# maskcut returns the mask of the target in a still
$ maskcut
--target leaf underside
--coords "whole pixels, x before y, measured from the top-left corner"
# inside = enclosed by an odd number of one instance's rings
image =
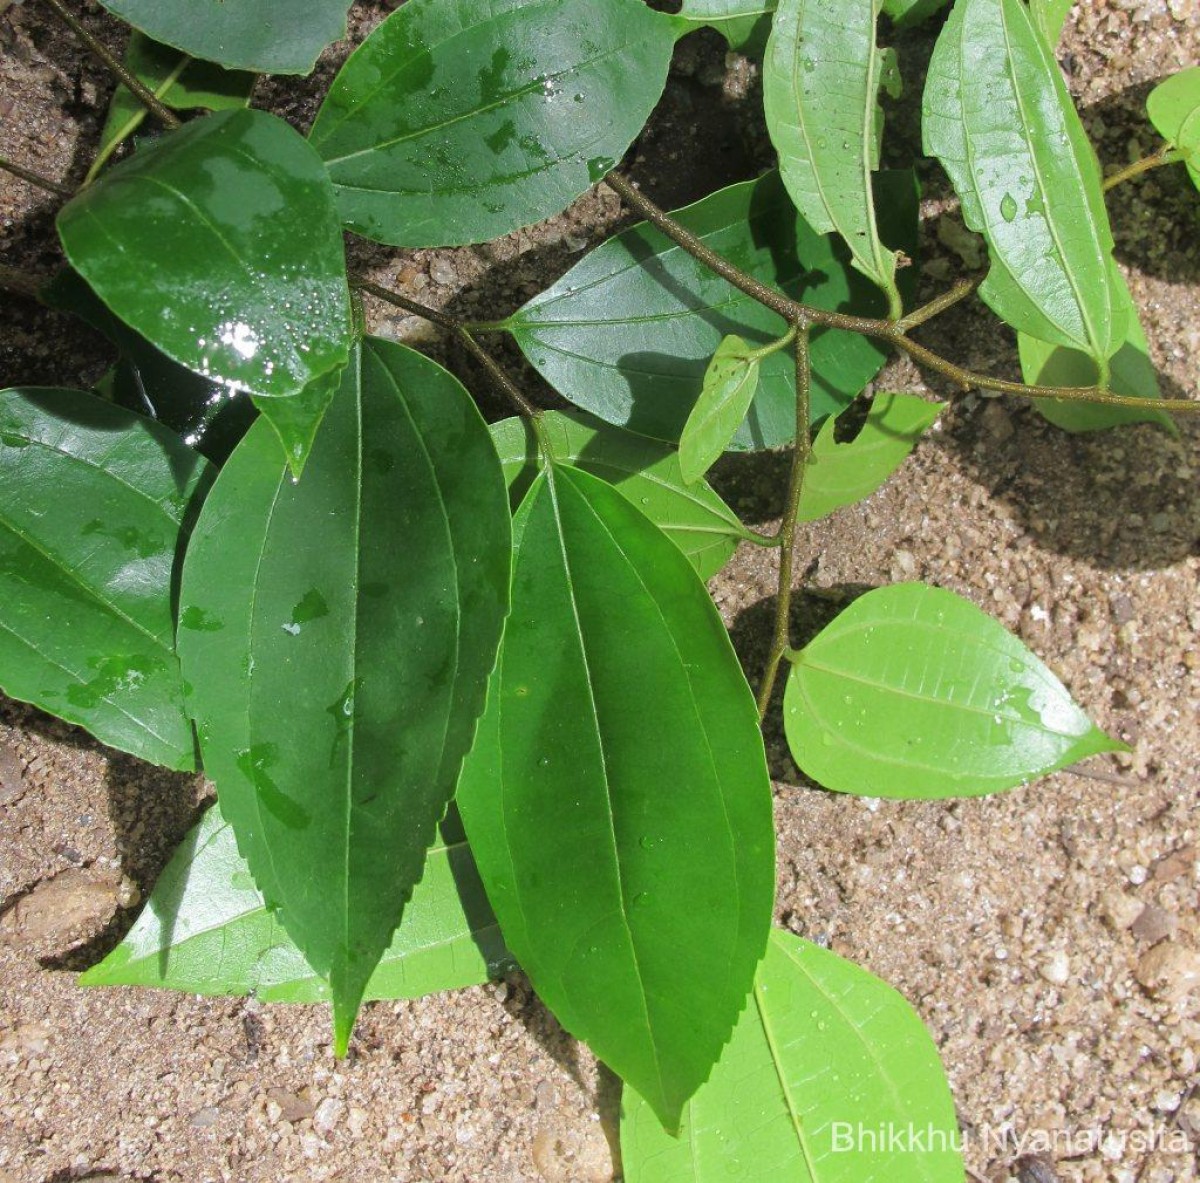
[[[758,383],[759,360],[750,356],[752,351],[745,341],[736,335],[730,335],[721,342],[706,371],[700,394],[686,422],[680,438],[679,461],[682,478],[690,484],[702,478],[709,468],[721,457],[746,416]]]
[[[1162,136],[1182,154],[1193,182],[1200,188],[1200,66],[1183,70],[1167,78],[1152,90],[1147,99],[1147,111],[1152,123]]]

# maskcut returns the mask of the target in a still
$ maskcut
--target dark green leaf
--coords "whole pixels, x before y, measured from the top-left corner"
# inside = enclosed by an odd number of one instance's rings
[[[724,336],[735,333],[757,347],[781,337],[789,326],[644,223],[606,242],[505,322],[529,360],[568,400],[611,423],[659,439],[676,442],[701,389],[704,371]],[[823,308],[879,314],[882,302],[874,287],[850,268],[844,248],[831,237],[816,236],[796,215],[776,172],[755,181],[730,186],[675,215],[708,245],[755,277]],[[886,354],[861,334],[819,329],[812,337],[813,385],[812,414],[815,421],[847,404],[877,372]],[[794,365],[782,352],[763,360],[755,402],[731,446],[739,450],[776,447],[791,442],[795,427]],[[887,212],[889,240],[915,254],[916,196],[911,173],[892,173],[879,178],[880,209]]]
[[[1051,49],[1020,0],[958,0],[935,48],[924,96],[925,149],[941,159],[962,201],[964,221],[987,239],[992,265],[979,294],[1011,326],[1042,340],[1082,351],[1103,366],[1125,339],[1126,315],[1097,162]]]
[[[398,345],[370,339],[356,352],[321,426],[301,482],[289,478],[277,437],[267,422],[256,423],[222,470],[197,526],[184,569],[179,645],[206,766],[258,886],[314,969],[331,982],[337,1047],[343,1051],[364,989],[400,918],[471,739],[507,606],[510,517],[502,476],[488,433],[465,390],[437,365]]]
[[[1050,345],[1021,332],[1018,336],[1018,346],[1024,380],[1033,384],[1059,386],[1087,386],[1096,383],[1100,376],[1095,361],[1080,351]],[[1087,432],[1135,422],[1153,422],[1174,436],[1179,432],[1171,416],[1149,405],[1144,409],[1113,407],[1068,400],[1036,399],[1033,404],[1048,421],[1069,432]],[[1131,297],[1125,289],[1129,306],[1126,339],[1110,362],[1108,387],[1113,393],[1151,400],[1162,398],[1157,372],[1149,356],[1146,338]]]
[[[837,420],[828,418],[813,442],[800,502],[799,520],[814,521],[868,496],[881,486],[911,452],[920,437],[939,415],[945,404],[927,402],[914,396],[894,393],[879,393],[874,396],[869,412],[860,432],[848,443],[837,442]]]
[[[1191,67],[1169,77],[1158,85],[1147,98],[1147,110],[1151,121],[1160,134],[1182,154],[1194,183],[1200,189],[1200,67]]]
[[[879,164],[878,128],[882,57],[874,39],[881,0],[846,0],[834,5],[825,0],[779,0],[763,64],[764,102],[768,131],[779,156],[782,179],[800,214],[818,234],[837,231],[849,245],[855,266],[887,294],[891,316],[899,316],[903,305],[896,281],[897,254],[885,249],[877,229],[872,177]]]
[[[123,64],[165,105],[172,110],[206,109],[214,111],[240,108],[247,106],[258,75],[243,71],[231,71],[209,62],[199,61],[167,46],[159,44],[135,31],[129,39]],[[112,96],[97,155],[88,172],[88,183],[96,176],[118,146],[137,131],[147,116],[146,107],[123,85],[118,85]]]
[[[688,22],[688,28],[710,27],[719,31],[726,39],[733,50],[761,50],[766,41],[776,0],[684,0],[679,16]]]
[[[79,984],[93,986],[132,985],[172,989],[207,995],[256,995],[265,1002],[327,1002],[329,987],[312,969],[266,906],[238,849],[233,831],[214,805],[181,843],[133,928],[109,955],[82,975]],[[403,922],[368,983],[363,1000],[412,998],[484,982],[512,967],[465,839],[454,824],[443,823],[443,837],[428,850],[422,878],[405,910]]]
[[[622,1101],[621,1144],[626,1183],[719,1183],[786,1180],[790,1183],[962,1183],[964,1176],[956,1111],[935,1045],[912,1006],[892,988],[863,969],[814,944],[775,929],[757,974],[753,996],[710,1078],[687,1106],[681,1138],[665,1135],[649,1106],[628,1087]],[[902,1155],[878,1133],[882,1130],[921,1136],[904,1142]]]
[[[345,36],[348,0],[101,0],[105,7],[154,40],[189,54],[230,68],[280,74],[308,74],[321,51],[332,42]]]
[[[205,461],[164,428],[93,396],[72,390],[24,390],[0,391],[0,684],[5,692],[88,729],[104,743],[177,771],[195,767],[195,745],[175,656],[173,602],[184,525],[206,491],[212,473]]]
[[[633,0],[408,0],[355,51],[335,80],[311,130],[310,138],[329,166],[346,226],[369,238],[406,247],[484,242],[559,212],[601,178],[625,152],[662,94],[677,29],[674,20]]]
[[[283,398],[270,398],[254,397],[254,404],[275,430],[293,476],[299,478],[306,463],[321,422],[342,381],[342,371],[334,371],[312,381],[296,395]]]
[[[1124,750],[1089,721],[1054,674],[1014,636],[968,601],[941,589],[913,582],[875,590],[855,601],[800,652],[787,681],[783,717],[789,746],[801,771],[828,789],[874,796],[920,798],[979,795],[1010,788],[1099,752]]]
[[[738,518],[706,482],[684,483],[675,450],[658,442],[611,427],[579,412],[546,412],[541,420],[556,459],[573,464],[610,483],[665,533],[687,557],[703,580],[712,577],[723,567],[746,532]],[[539,468],[538,444],[531,429],[523,420],[514,417],[490,425],[515,507],[527,491]]]
[[[691,484],[699,480],[724,452],[745,418],[757,387],[760,362],[749,345],[738,335],[730,335],[723,339],[706,370],[699,397],[685,424],[680,440],[679,459],[681,475],[686,483]]]
[[[949,5],[950,0],[883,0],[882,12],[900,26],[905,27],[918,24]]]
[[[228,387],[267,396],[293,395],[314,379],[346,363],[351,325],[342,238],[331,186],[319,157],[285,122],[263,112],[238,109],[189,123],[117,166],[69,203],[59,215],[60,234],[69,260],[116,315],[175,361]]]
[[[537,477],[516,517],[513,605],[477,740],[460,781],[458,801],[485,886],[510,948],[557,1019],[643,1094],[666,1126],[676,1125],[684,1102],[706,1078],[743,1005],[768,932],[774,885],[770,788],[754,704],[723,625],[703,586],[678,550],[613,488],[577,469],[558,465]]]

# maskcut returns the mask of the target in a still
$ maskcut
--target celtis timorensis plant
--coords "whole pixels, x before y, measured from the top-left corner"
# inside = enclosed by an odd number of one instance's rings
[[[1064,0],[957,0],[944,19],[924,86],[922,133],[990,253],[987,276],[912,308],[918,194],[913,173],[878,171],[885,94],[900,82],[886,32],[944,8],[935,0],[779,0],[687,0],[678,16],[629,0],[409,0],[375,30],[338,72],[307,136],[250,104],[256,72],[304,73],[345,26],[346,0],[227,0],[223,5],[104,0],[134,31],[96,163],[57,221],[69,268],[40,294],[110,334],[122,354],[102,393],[17,388],[0,394],[0,682],[6,690],[145,760],[210,776],[218,799],[178,852],[132,932],[82,980],[332,1003],[335,1053],[344,1054],[361,1004],[472,984],[518,964],[555,1015],[625,1081],[621,1138],[629,1183],[695,1180],[962,1180],[953,1105],[930,1040],[908,1004],[881,982],[818,946],[772,928],[774,832],[761,724],[784,666],[783,724],[798,767],[820,786],[844,793],[931,798],[998,792],[1119,744],[1093,726],[1046,667],[986,614],[950,592],[914,582],[864,593],[801,650],[792,648],[793,541],[800,525],[868,495],[900,464],[942,407],[904,392],[879,392],[839,421],[895,349],[960,385],[1025,395],[1064,430],[1092,430],[1196,408],[1160,398],[1137,313],[1113,257],[1104,188],[1180,159],[1200,178],[1200,69],[1169,78],[1150,97],[1148,113],[1167,145],[1105,183],[1054,58]],[[659,99],[676,39],[705,24],[761,58],[765,114],[779,169],[667,215],[615,170]],[[504,320],[470,326],[347,273],[343,231],[402,248],[481,243],[554,214],[601,181],[645,219],[586,255],[565,277]],[[779,551],[775,631],[755,699],[704,584],[743,542]],[[364,334],[360,292],[433,320],[474,355],[517,413],[489,427],[458,380],[417,351]],[[1024,384],[967,372],[909,336],[952,303],[976,296],[1018,334]],[[791,450],[783,522],[773,535],[747,529],[704,479],[726,450]],[[835,1154],[829,1131],[848,1118],[944,1133],[898,1160],[882,1147]],[[481,342],[506,333],[574,411],[542,412]]]

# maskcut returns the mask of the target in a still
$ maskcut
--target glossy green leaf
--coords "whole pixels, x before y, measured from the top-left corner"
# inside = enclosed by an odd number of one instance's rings
[[[960,197],[965,224],[986,237],[992,266],[980,290],[981,296],[1010,326],[1043,340],[1079,350],[1103,364],[1119,348],[1126,330],[1126,316],[1097,162],[1049,45],[1035,27],[1023,0],[958,0],[935,48],[924,93],[925,150],[941,159]]]
[[[195,741],[183,704],[183,689],[174,649],[174,594],[185,528],[212,480],[208,464],[166,429],[93,396],[71,390],[29,389],[0,391],[0,686],[3,692],[80,725],[108,745],[180,771],[195,768]]]
[[[724,452],[745,418],[758,385],[759,361],[751,347],[738,335],[730,335],[723,339],[706,370],[699,397],[685,424],[680,438],[679,459],[681,475],[689,485],[699,480]]]
[[[1075,0],[1029,0],[1029,11],[1034,24],[1049,46],[1053,48],[1058,45],[1066,20],[1074,5]]]
[[[927,19],[942,9],[949,6],[950,0],[883,0],[882,13],[887,16],[898,26],[905,27],[917,24]]]
[[[168,135],[108,172],[64,207],[57,222],[68,260],[119,318],[175,361],[232,389],[245,389],[261,396],[293,395],[314,379],[346,363],[351,337],[350,309],[341,232],[330,183],[313,149],[283,121],[260,111],[238,110],[209,116]]]
[[[1158,132],[1182,154],[1194,183],[1200,189],[1200,67],[1190,67],[1167,78],[1152,90],[1147,99],[1147,110],[1151,121]]]
[[[101,0],[103,6],[154,40],[193,56],[234,69],[283,74],[308,74],[320,53],[328,44],[345,36],[348,0]]]
[[[688,22],[688,29],[710,27],[717,30],[725,37],[731,49],[745,51],[762,48],[765,43],[776,4],[774,0],[684,0],[679,16]]]
[[[334,371],[313,380],[296,395],[285,398],[254,398],[254,404],[275,430],[293,476],[297,478],[301,476],[321,422],[342,382],[342,371]]]
[[[878,129],[882,57],[874,39],[881,0],[844,0],[836,5],[823,0],[779,0],[763,64],[764,103],[769,134],[778,153],[783,181],[799,212],[818,233],[838,232],[849,245],[855,266],[887,294],[891,316],[900,316],[903,303],[896,282],[897,255],[884,247],[877,228],[872,178],[879,163]]]
[[[649,1106],[629,1087],[624,1092],[620,1124],[625,1183],[758,1183],[769,1179],[797,1183],[962,1183],[964,1172],[954,1103],[933,1040],[908,1002],[892,988],[863,969],[810,942],[775,929],[757,974],[752,998],[711,1077],[688,1105],[680,1138],[665,1135]],[[887,1130],[894,1130],[904,1143],[887,1143]]]
[[[912,451],[920,437],[939,415],[946,404],[927,402],[915,396],[895,393],[875,394],[863,427],[851,441],[838,442],[838,422],[830,417],[813,441],[799,507],[800,520],[814,521],[870,495],[884,483]]]
[[[664,1125],[675,1126],[683,1104],[708,1075],[744,1003],[769,930],[774,884],[770,787],[754,703],[722,623],[703,585],[678,550],[615,489],[577,469],[558,465],[537,477],[516,517],[513,604],[475,747],[464,767],[457,798],[482,878],[510,948],[559,1022],[644,1095]]]
[[[178,644],[207,770],[262,893],[317,973],[331,982],[337,1048],[343,1052],[362,993],[398,922],[469,747],[506,609],[510,553],[510,515],[502,475],[487,430],[464,389],[436,364],[399,345],[369,339],[356,352],[320,428],[302,480],[292,481],[271,425],[257,422],[224,467],[201,516],[185,563]]]
[[[1018,347],[1024,380],[1032,384],[1060,386],[1086,386],[1096,383],[1100,376],[1095,362],[1082,352],[1052,345],[1022,333],[1018,335]],[[1073,433],[1100,430],[1133,422],[1153,422],[1174,436],[1179,430],[1170,415],[1149,405],[1145,409],[1114,407],[1065,400],[1035,399],[1033,404],[1045,418],[1060,428]],[[1110,361],[1108,387],[1114,393],[1152,400],[1161,398],[1157,372],[1149,356],[1148,343],[1132,298],[1125,289],[1129,306],[1126,339]]]
[[[346,226],[367,238],[403,246],[453,245],[486,241],[559,212],[612,168],[641,130],[663,90],[676,32],[675,20],[633,0],[408,0],[356,50],[334,81],[309,137],[329,166]]]
[[[874,590],[857,599],[799,653],[787,679],[783,719],[789,745],[800,770],[823,786],[837,791],[896,798],[936,798],[980,795],[1010,788],[1099,752],[1125,750],[1090,722],[1053,673],[1007,630],[968,601],[948,591],[914,582]]]
[[[258,76],[247,71],[231,71],[209,62],[199,61],[170,47],[155,42],[135,31],[130,37],[124,60],[125,67],[171,110],[206,109],[212,111],[235,109],[247,106]],[[111,99],[97,154],[88,172],[88,181],[95,177],[119,145],[141,127],[148,113],[142,102],[123,85],[118,85]]]
[[[564,397],[603,420],[660,440],[677,441],[700,391],[706,367],[724,336],[735,333],[757,347],[785,334],[786,322],[731,286],[655,230],[642,223],[607,241],[505,322],[528,359]],[[850,268],[844,248],[834,238],[816,235],[796,215],[776,172],[754,181],[730,186],[674,215],[712,248],[758,279],[823,308],[879,315],[883,303],[873,286]],[[818,329],[811,340],[813,372],[812,417],[816,421],[848,403],[878,371],[886,354],[861,334]],[[770,448],[789,443],[795,430],[794,365],[781,352],[763,360],[754,404],[731,445],[736,450]],[[911,173],[890,173],[879,177],[880,209],[886,211],[889,240],[915,254],[916,194]]]
[[[255,995],[266,1002],[327,1002],[329,985],[316,975],[264,902],[239,851],[232,828],[213,805],[183,841],[159,879],[140,917],[118,947],[80,977],[79,984],[91,986],[135,985],[179,990],[204,995]],[[403,922],[367,984],[363,1000],[412,998],[481,983],[513,967],[460,827],[455,822],[443,822],[441,838],[427,852],[423,875],[404,913]]]
[[[676,449],[641,436],[618,430],[578,412],[548,412],[542,415],[542,426],[557,460],[575,465],[613,485],[677,545],[703,580],[712,577],[726,564],[746,530],[734,513],[705,481],[686,484],[681,474]],[[524,420],[514,417],[490,425],[515,508],[526,493],[540,467],[538,445],[532,430]]]

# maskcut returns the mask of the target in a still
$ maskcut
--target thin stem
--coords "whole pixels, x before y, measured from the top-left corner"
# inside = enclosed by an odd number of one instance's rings
[[[41,281],[23,271],[4,265],[0,265],[0,290],[4,290],[36,302],[41,302]]]
[[[59,195],[69,197],[73,196],[73,190],[68,187],[25,168],[3,157],[0,157],[0,170],[10,173],[35,186]]]
[[[974,293],[980,286],[983,276],[960,280],[949,290],[895,322],[895,329],[900,333],[904,334],[934,318]]]
[[[795,340],[798,329],[793,325],[786,334],[762,347],[745,355],[747,360],[760,361],[789,346]]]
[[[353,286],[401,309],[439,326],[457,338],[485,370],[496,385],[514,405],[521,416],[531,421],[539,442],[544,444],[544,430],[540,421],[541,411],[531,403],[490,354],[461,322],[442,311],[419,303],[365,279],[354,279]]]
[[[1107,192],[1121,184],[1159,167],[1179,162],[1184,158],[1179,151],[1169,144],[1166,144],[1155,153],[1147,157],[1137,160],[1105,179],[1102,189]]]
[[[811,358],[809,346],[809,327],[802,325],[796,338],[795,423],[796,436],[793,452],[784,512],[779,532],[780,548],[777,595],[773,636],[757,699],[760,723],[766,716],[780,663],[790,647],[790,621],[796,528],[802,491],[810,450]]]
[[[155,96],[151,90],[116,58],[98,39],[93,36],[73,13],[59,0],[44,0],[60,18],[120,82],[167,128],[174,129],[182,125],[180,119]]]

